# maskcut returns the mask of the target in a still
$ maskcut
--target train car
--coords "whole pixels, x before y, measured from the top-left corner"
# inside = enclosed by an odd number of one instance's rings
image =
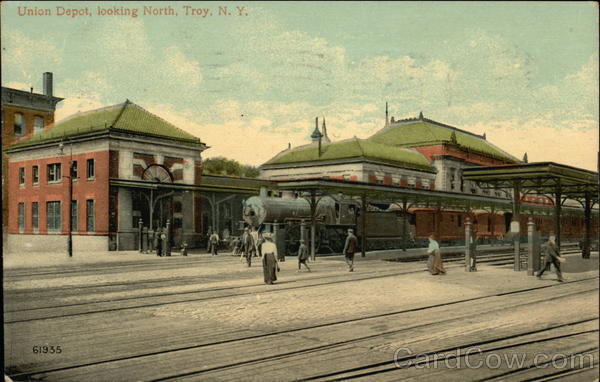
[[[472,220],[474,235],[482,242],[492,242],[509,238],[509,231],[512,214],[502,212],[493,214],[485,210],[477,210],[468,212],[452,210],[436,210],[428,208],[412,208],[405,214],[386,205],[370,205],[366,216],[367,224],[367,250],[420,247],[427,246],[427,238],[432,232],[436,233],[443,245],[464,245],[464,226],[466,219]],[[284,238],[282,242],[285,252],[289,255],[295,254],[302,236],[301,229],[306,229],[305,238],[309,238],[310,220],[310,205],[306,199],[288,193],[281,197],[255,196],[245,200],[243,210],[244,224],[262,229],[270,225],[276,225]],[[343,249],[347,228],[354,228],[359,238],[362,233],[362,207],[359,201],[352,199],[335,199],[331,197],[323,197],[317,205],[316,218],[317,223],[316,238],[317,253],[340,253]],[[580,240],[583,236],[583,216],[573,215],[564,215],[561,220],[561,232],[564,239]],[[543,237],[555,229],[552,215],[532,216],[536,226]],[[522,215],[520,221],[521,232],[526,233],[529,216]],[[597,234],[597,216],[592,221],[592,238]]]
[[[270,225],[277,224],[278,230],[285,234],[285,251],[291,254],[297,250],[301,236],[301,229],[303,221],[305,229],[309,230],[310,222],[310,206],[308,200],[288,194],[281,197],[253,196],[244,201],[243,214],[243,219],[246,225],[263,229]],[[363,210],[360,202],[350,199],[344,199],[338,200],[331,197],[323,197],[318,203],[316,213],[317,228],[316,235],[317,252],[322,253],[338,253],[343,250],[347,229],[352,227],[360,238],[362,231],[362,221],[359,217]],[[406,229],[408,246],[414,246],[414,218],[410,214],[404,215],[395,211],[381,210],[377,211],[369,211],[366,216],[367,222],[367,236],[369,240],[368,249],[383,249],[396,248],[402,245],[402,234]]]

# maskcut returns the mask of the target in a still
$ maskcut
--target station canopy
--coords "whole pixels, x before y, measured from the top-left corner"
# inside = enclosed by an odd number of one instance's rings
[[[562,197],[581,201],[588,198],[594,202],[598,202],[598,173],[591,171],[552,162],[539,162],[526,164],[494,166],[463,169],[463,180],[476,182],[482,188],[505,189],[512,189],[517,183],[522,192],[550,195],[555,195],[559,193]]]
[[[371,204],[386,204],[405,202],[409,203],[414,207],[441,208],[445,209],[452,208],[470,210],[493,208],[497,211],[511,211],[512,202],[510,199],[480,195],[409,188],[384,185],[376,185],[369,183],[317,178],[319,179],[306,179],[281,182],[276,185],[278,190],[313,193],[318,196],[328,195],[334,197],[338,195],[353,197],[366,197]],[[536,205],[522,206],[528,210],[540,212],[548,212],[548,207]]]

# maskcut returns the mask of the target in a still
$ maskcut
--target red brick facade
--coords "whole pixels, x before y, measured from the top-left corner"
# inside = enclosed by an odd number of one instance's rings
[[[508,162],[473,153],[469,153],[451,145],[434,145],[432,146],[428,146],[414,147],[414,149],[426,157],[431,162],[436,158],[442,156],[448,156],[463,160],[466,162],[482,166],[494,166],[498,165],[509,164]]]
[[[23,233],[34,233],[44,234],[48,233],[47,220],[47,202],[60,201],[61,209],[61,231],[52,233],[68,234],[68,215],[69,211],[68,196],[69,179],[68,179],[70,155],[65,156],[15,162],[9,164],[9,193],[12,197],[9,206],[10,219],[8,225],[9,233],[19,233],[19,224],[18,207],[19,203],[24,203],[25,221]],[[77,201],[78,216],[75,233],[83,235],[91,234],[96,235],[108,235],[109,157],[108,151],[81,154],[72,156],[72,160],[77,162],[77,178],[73,182],[73,200]],[[60,163],[62,179],[49,183],[47,165]],[[94,232],[87,232],[87,200],[94,200]],[[34,232],[32,217],[32,206],[33,202],[38,202],[39,210],[38,231]],[[90,158],[94,160],[94,177],[87,178],[87,162]],[[34,186],[32,176],[33,166],[39,166],[39,182]],[[25,168],[25,183],[21,185],[19,177],[20,168]]]
[[[43,130],[48,129],[53,122],[54,124],[54,111],[48,111],[36,110],[23,107],[19,107],[4,105],[3,108],[3,119],[2,144],[3,148],[7,147],[11,145],[25,140],[32,136],[34,129],[34,122],[36,117],[42,117],[44,124]],[[15,137],[15,114],[20,113],[24,119],[23,134]]]

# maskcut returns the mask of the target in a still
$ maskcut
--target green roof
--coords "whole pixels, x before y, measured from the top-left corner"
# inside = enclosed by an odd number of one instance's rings
[[[431,166],[426,157],[419,153],[413,150],[394,147],[356,138],[351,139],[328,144],[323,144],[321,156],[318,153],[318,146],[314,144],[303,146],[288,150],[282,152],[260,167],[268,167],[272,165],[291,164],[297,163],[330,161],[356,158],[375,161],[412,169],[429,172],[436,172],[435,168]]]
[[[463,150],[480,154],[511,163],[521,163],[518,159],[500,149],[486,140],[484,136],[481,136],[430,120],[423,118],[411,119],[394,123],[389,126],[384,128],[373,135],[367,140],[373,142],[402,147],[413,147],[446,144],[454,144]],[[456,139],[456,143],[452,143],[452,133],[454,132]]]
[[[30,139],[12,146],[12,148],[17,148],[58,141],[83,135],[112,131],[175,140],[182,144],[190,146],[204,146],[200,139],[188,133],[128,100],[124,103],[77,114],[58,122],[50,128],[32,136]]]

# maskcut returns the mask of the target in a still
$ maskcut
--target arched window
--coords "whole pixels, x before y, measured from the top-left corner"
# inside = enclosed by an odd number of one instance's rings
[[[15,113],[14,118],[14,134],[18,136],[20,136],[24,134],[25,130],[25,120],[23,114],[19,113]]]

